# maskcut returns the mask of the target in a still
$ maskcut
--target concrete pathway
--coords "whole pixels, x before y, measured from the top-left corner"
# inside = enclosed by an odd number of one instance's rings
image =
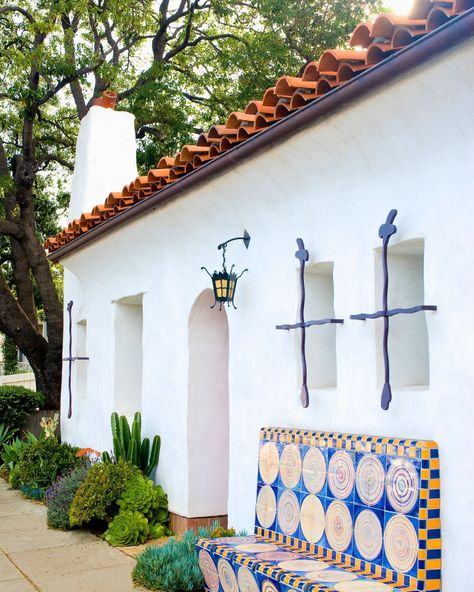
[[[131,575],[135,562],[133,558],[107,544],[86,531],[64,531],[49,529],[46,522],[46,508],[42,505],[23,499],[19,492],[10,490],[5,482],[0,478],[0,592],[29,592],[33,591],[48,592],[136,592],[141,589],[133,587]]]

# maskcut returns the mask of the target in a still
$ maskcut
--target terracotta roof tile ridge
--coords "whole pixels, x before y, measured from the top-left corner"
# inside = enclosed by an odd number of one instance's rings
[[[361,79],[380,65],[409,50],[415,45],[464,12],[474,13],[474,0],[458,0],[442,2],[438,0],[416,0],[409,16],[403,16],[385,13],[379,15],[370,23],[361,23],[355,29],[350,39],[350,49],[330,49],[323,52],[319,60],[308,63],[301,77],[283,76],[278,79],[275,86],[266,90],[261,100],[250,101],[244,110],[231,113],[226,123],[213,125],[207,132],[201,134],[196,144],[184,145],[174,157],[161,157],[155,169],[150,169],[146,175],[139,176],[120,192],[110,193],[105,202],[94,207],[91,213],[86,213],[69,224],[67,228],[45,242],[45,247],[52,253],[70,242],[160,191],[169,185],[201,169],[207,168],[214,160],[260,133],[268,133],[269,127],[277,127],[326,96],[335,92],[355,79]]]

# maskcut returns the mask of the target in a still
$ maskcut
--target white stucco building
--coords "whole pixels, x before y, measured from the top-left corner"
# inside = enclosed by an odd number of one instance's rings
[[[473,182],[474,158],[474,14],[472,9],[343,84],[257,134],[195,168],[173,161],[180,178],[123,207],[94,225],[83,219],[81,231],[50,245],[51,256],[65,265],[65,301],[74,300],[74,355],[90,357],[88,362],[75,362],[73,378],[73,417],[62,416],[61,429],[64,440],[101,450],[111,448],[109,417],[113,410],[129,415],[140,408],[146,435],[162,434],[162,452],[156,478],[168,492],[171,512],[184,517],[228,515],[233,527],[253,529],[259,427],[270,425],[437,440],[441,453],[441,476],[444,591],[462,590],[470,569],[474,495],[471,452],[474,411],[474,285]],[[117,192],[134,177],[132,116],[94,106],[81,125],[71,207],[71,220],[104,200],[104,187]],[[389,244],[390,306],[436,304],[439,310],[393,319],[390,341],[393,399],[389,411],[380,409],[382,378],[381,321],[350,321],[350,314],[380,310],[382,280],[378,229],[392,207],[398,209],[398,231]],[[306,269],[306,319],[333,316],[344,319],[344,325],[307,329],[310,406],[304,410],[299,401],[301,378],[298,332],[276,331],[276,324],[297,322],[299,298],[298,263],[294,256],[297,237],[302,237],[311,256]],[[252,239],[247,251],[239,241],[228,245],[227,261],[250,270],[239,280],[235,301],[238,310],[210,308],[214,301],[209,277],[200,268],[220,269],[221,255],[216,246],[247,229]],[[97,152],[94,136],[111,138],[109,150]],[[288,104],[288,96],[276,93],[275,107]],[[63,410],[67,410],[67,375],[64,371]],[[249,123],[237,114],[236,134]],[[132,187],[149,189],[150,176]],[[235,136],[222,133],[218,142],[229,141]],[[208,155],[213,145],[208,136]]]

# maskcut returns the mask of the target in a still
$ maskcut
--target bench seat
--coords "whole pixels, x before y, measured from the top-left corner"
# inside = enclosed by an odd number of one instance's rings
[[[277,543],[271,538],[255,535],[246,537],[217,539],[201,539],[197,542],[199,562],[205,581],[205,589],[209,592],[271,592],[288,592],[292,591],[311,592],[388,592],[416,592],[416,587],[397,584],[392,580],[371,574],[356,567],[345,567],[340,561],[327,559],[322,553],[317,554],[304,551],[296,546]]]
[[[439,452],[435,442],[264,427],[260,432],[255,529],[253,536],[198,540],[196,544],[200,567],[209,592],[441,592],[441,541]]]

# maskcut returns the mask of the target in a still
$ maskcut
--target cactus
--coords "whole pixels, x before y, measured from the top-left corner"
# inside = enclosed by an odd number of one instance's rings
[[[149,454],[150,446],[150,442],[149,438],[144,438],[140,449],[140,466],[146,468],[148,465]]]
[[[159,435],[155,435],[152,446],[150,458],[147,466],[143,469],[146,476],[150,476],[153,471],[157,466],[158,464],[161,445],[161,439]]]
[[[111,416],[112,437],[119,437],[119,418],[118,414],[119,413],[113,412]]]
[[[112,462],[111,459],[109,452],[105,451],[102,454],[102,462],[108,464],[109,464]]]
[[[140,468],[148,478],[158,465],[161,443],[161,439],[159,435],[155,436],[150,450],[150,441],[148,437],[141,440],[141,415],[139,411],[135,413],[131,428],[125,416],[119,416],[115,411],[111,416],[111,422],[113,442],[113,452],[116,460],[121,458],[129,461],[136,466]],[[110,456],[107,452],[103,452],[103,462],[111,462]]]

